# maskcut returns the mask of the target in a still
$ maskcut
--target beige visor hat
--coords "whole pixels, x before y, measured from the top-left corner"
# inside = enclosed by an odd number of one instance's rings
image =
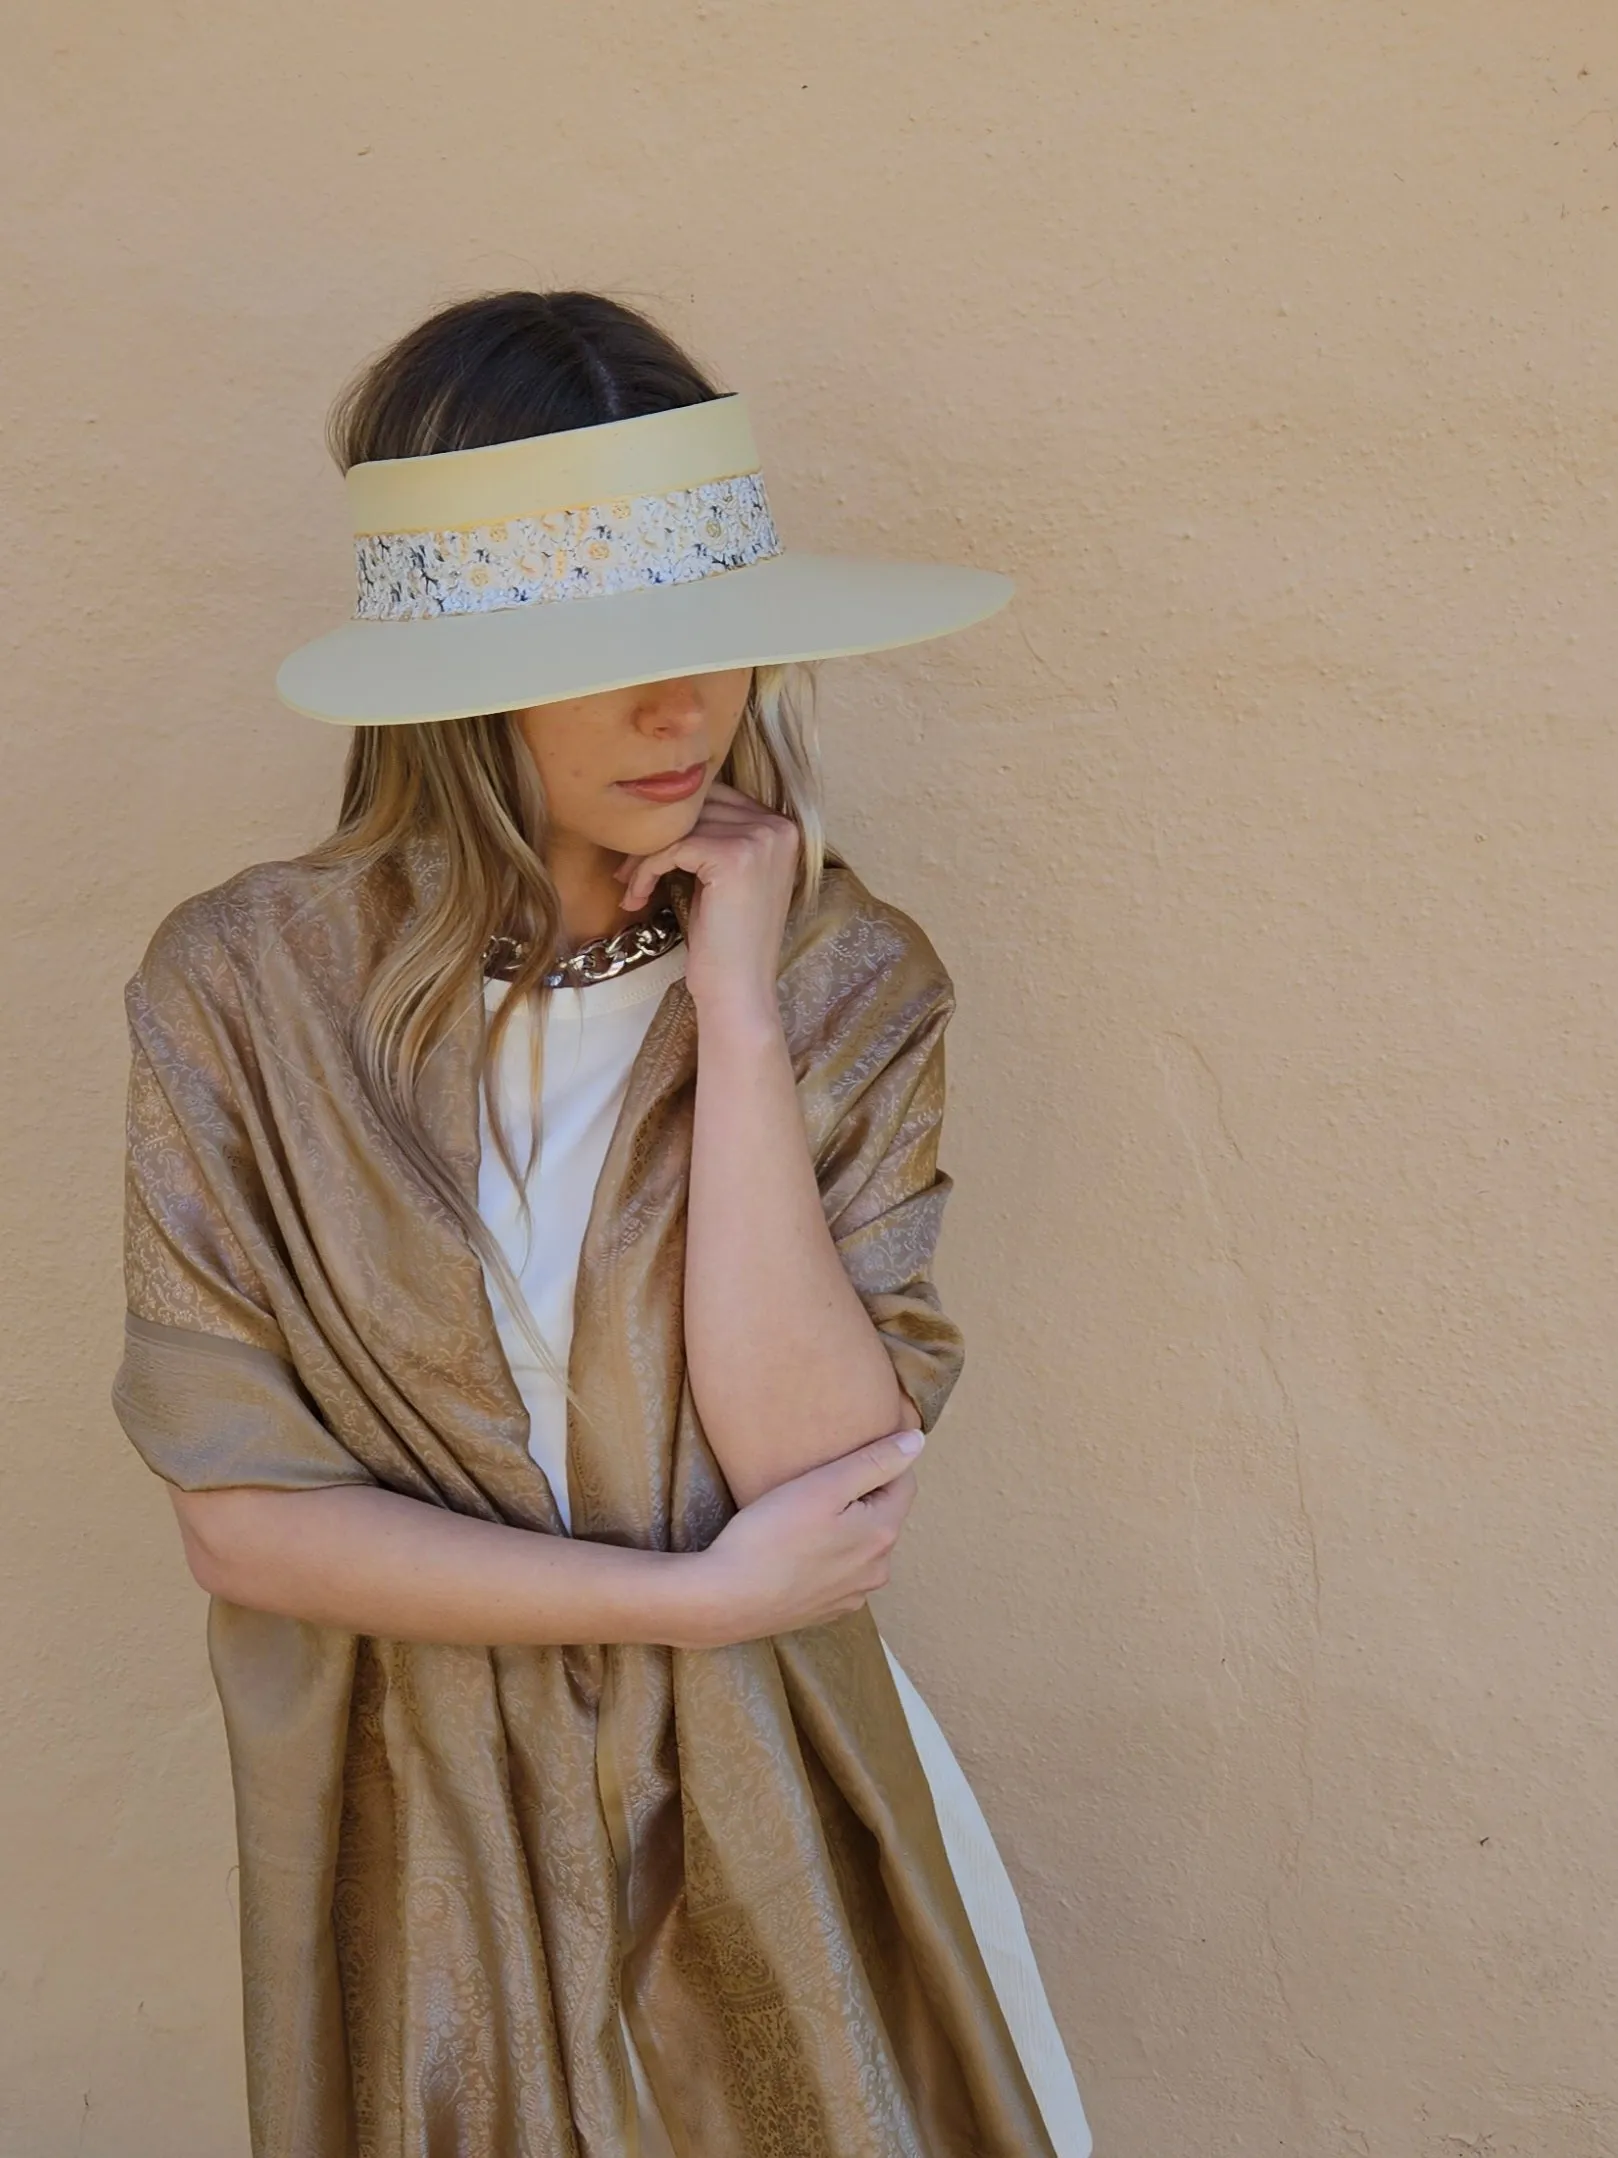
[[[1012,580],[984,569],[786,552],[772,521],[744,399],[735,394],[647,415],[480,448],[361,463],[347,472],[359,587],[353,620],[293,652],[278,671],[277,692],[290,707],[313,717],[349,725],[443,720],[505,711],[655,680],[740,666],[818,659],[906,645],[956,630],[994,612],[1012,596]]]

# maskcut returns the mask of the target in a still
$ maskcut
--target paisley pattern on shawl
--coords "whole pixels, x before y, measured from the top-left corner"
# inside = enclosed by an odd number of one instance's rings
[[[249,2110],[257,2158],[619,2158],[635,2149],[635,2102],[616,2020],[619,1997],[682,2158],[1053,2158],[1051,2144],[960,1900],[922,1771],[870,1612],[717,1651],[602,1645],[468,1648],[361,1637],[213,1600],[208,1627],[236,1794]],[[472,1245],[379,1128],[346,1049],[348,1017],[377,958],[440,887],[442,854],[419,834],[397,860],[361,874],[263,862],[182,903],[160,924],[125,992],[130,1035],[125,1263],[129,1310],[113,1405],[129,1438],[157,1473],[185,1489],[375,1483],[470,1515],[560,1533]],[[929,1276],[950,1179],[937,1165],[951,981],[920,929],[838,863],[786,924],[777,987],[830,1232],[925,1429],[937,1423],[964,1351]],[[681,1326],[684,1208],[695,1078],[696,1011],[682,980],[666,991],[633,1068],[581,1250],[571,1371],[582,1399],[567,1432],[578,1535],[638,1547],[704,1548],[734,1509],[685,1385]],[[429,1064],[425,1111],[437,1142],[475,1204],[484,1001],[476,982]],[[686,921],[690,879],[671,888]]]

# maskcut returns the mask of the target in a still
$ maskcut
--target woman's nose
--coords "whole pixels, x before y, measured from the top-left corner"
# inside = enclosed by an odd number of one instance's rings
[[[659,735],[684,736],[700,729],[705,722],[705,710],[696,682],[689,677],[649,685],[638,702],[636,716],[638,724],[646,731]]]

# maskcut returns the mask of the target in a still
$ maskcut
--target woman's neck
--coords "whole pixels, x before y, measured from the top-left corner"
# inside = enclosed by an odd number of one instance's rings
[[[547,864],[561,907],[564,943],[572,949],[611,933],[646,914],[645,907],[632,916],[622,906],[623,885],[612,872],[630,857],[590,840],[554,833],[547,851]]]

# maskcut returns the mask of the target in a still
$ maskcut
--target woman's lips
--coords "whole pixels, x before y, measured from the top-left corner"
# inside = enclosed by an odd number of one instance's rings
[[[655,802],[669,802],[685,798],[699,789],[706,775],[707,767],[705,760],[675,772],[637,781],[622,781],[613,783],[622,790]]]

